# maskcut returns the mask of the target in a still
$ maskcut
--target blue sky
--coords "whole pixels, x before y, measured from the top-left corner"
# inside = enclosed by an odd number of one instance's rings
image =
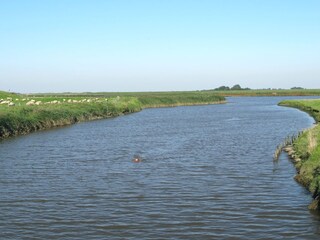
[[[320,1],[316,0],[85,0],[0,0],[0,89],[21,92],[145,91],[182,90],[193,90],[210,89],[221,86],[239,84],[244,87],[257,88],[289,88],[295,86],[310,88],[320,88]]]

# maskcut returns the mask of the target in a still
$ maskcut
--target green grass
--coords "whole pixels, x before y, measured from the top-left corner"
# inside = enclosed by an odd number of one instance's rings
[[[16,98],[20,99],[20,95],[19,95],[15,93],[11,93],[3,91],[0,91],[0,99],[2,99],[6,100],[8,97],[11,98],[18,99]]]
[[[33,94],[29,96],[53,96],[60,97],[58,96],[73,97],[81,97],[85,96],[94,97],[108,97],[125,96],[143,98],[150,96],[174,96],[194,94],[208,94],[218,96],[225,96],[223,97],[230,96],[320,96],[320,89],[261,89],[254,89],[250,90],[230,90],[226,91],[212,90],[192,91],[160,92],[99,92],[93,93],[89,92],[79,93],[59,93]]]
[[[134,94],[141,103],[143,108],[154,107],[164,107],[173,106],[188,105],[205,104],[209,104],[223,102],[225,97],[217,96],[211,92],[198,92],[174,92],[142,93],[138,93]]]
[[[302,160],[296,163],[296,166],[298,170],[298,174],[296,177],[296,179],[310,190],[316,198],[320,198],[320,125],[319,124],[307,130],[300,136],[296,139],[293,145],[294,150],[296,155]],[[294,107],[302,110],[307,112],[314,117],[318,124],[320,121],[320,99],[316,100],[292,100],[282,101],[279,105],[285,106]]]
[[[222,102],[226,99],[222,96],[217,96],[217,92],[209,91],[176,91],[174,92],[109,92],[87,93],[64,93],[56,94],[58,93],[37,94],[29,95],[26,97],[41,98],[61,99],[64,98],[81,99],[86,97],[93,98],[113,98],[118,96],[123,97],[134,97],[138,99],[142,104],[142,108],[155,107],[163,107],[187,105],[210,104],[220,102]]]
[[[320,99],[308,99],[306,100],[288,100],[280,102],[280,105],[285,106],[287,106],[297,108],[308,113],[313,117],[314,117],[317,122],[320,122]]]
[[[6,104],[0,104],[0,139],[58,126],[68,125],[80,121],[85,121],[95,119],[112,117],[120,115],[139,111],[143,108],[154,107],[163,107],[185,105],[208,104],[219,103],[225,101],[224,97],[214,95],[212,92],[193,92],[160,92],[138,93],[101,93],[79,94],[45,94],[23,95],[17,95],[0,91],[2,98],[6,101],[7,97],[11,97],[16,106],[10,107]],[[40,105],[27,106],[27,102],[32,100],[37,101],[41,101]],[[52,104],[52,101],[59,101],[59,104]],[[72,104],[67,101],[72,99]]]
[[[77,103],[45,104],[37,106],[26,106],[24,102],[20,103],[20,106],[10,107],[0,105],[0,139],[8,137],[27,133],[39,130],[44,129],[71,124],[76,122],[117,116],[123,114],[140,111],[141,109],[141,103],[135,98],[119,98],[121,99],[114,98],[107,101],[84,103]]]
[[[221,96],[320,96],[320,89],[294,89],[290,90],[286,89],[271,89],[269,90],[237,90],[219,91],[215,90],[213,92]]]

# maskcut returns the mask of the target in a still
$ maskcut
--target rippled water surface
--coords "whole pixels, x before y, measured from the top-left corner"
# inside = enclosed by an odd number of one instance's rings
[[[0,142],[0,239],[320,239],[320,218],[307,210],[307,206],[311,201],[311,195],[293,180],[295,170],[285,154],[281,155],[279,163],[274,165],[271,159],[275,148],[287,135],[312,125],[313,121],[308,115],[295,109],[280,107],[275,104],[285,98],[269,97],[265,98],[228,98],[229,104],[219,105],[150,109],[137,113],[113,119],[89,122],[14,138]],[[142,163],[132,163],[132,156],[139,153]]]

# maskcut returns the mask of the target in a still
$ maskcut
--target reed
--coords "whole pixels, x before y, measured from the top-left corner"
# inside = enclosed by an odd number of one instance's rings
[[[274,162],[278,161],[281,154],[284,150],[287,152],[291,151],[291,149],[295,141],[301,136],[303,132],[301,131],[296,134],[289,136],[286,137],[282,143],[277,146],[273,156],[273,160]]]

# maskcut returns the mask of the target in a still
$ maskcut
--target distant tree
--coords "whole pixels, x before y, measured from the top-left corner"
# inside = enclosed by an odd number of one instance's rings
[[[291,90],[300,90],[305,88],[299,87],[292,87]]]
[[[214,89],[214,90],[221,91],[226,91],[231,89],[227,86],[221,86],[219,87]]]
[[[234,85],[231,89],[232,90],[242,90],[241,86],[238,84]]]

